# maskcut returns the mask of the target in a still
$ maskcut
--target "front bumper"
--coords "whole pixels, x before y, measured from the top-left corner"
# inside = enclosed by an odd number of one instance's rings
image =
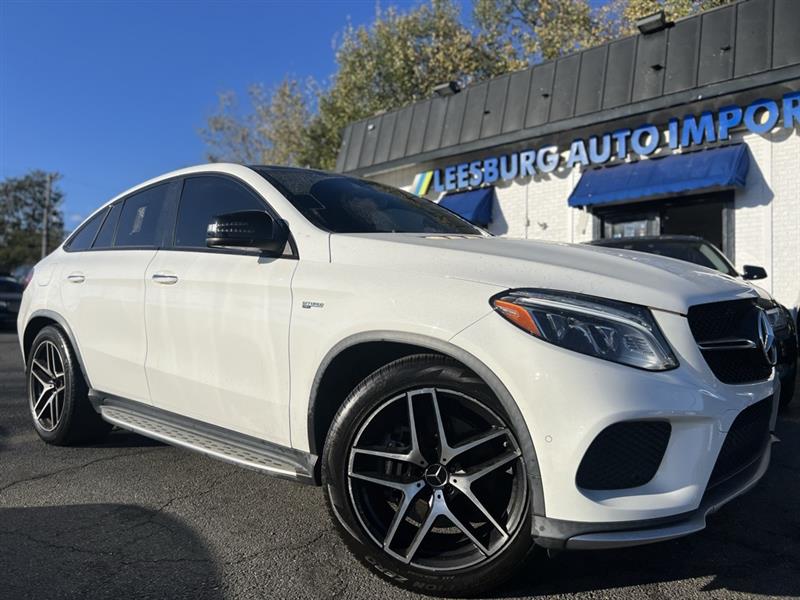
[[[741,474],[709,494],[705,492],[730,426],[743,410],[773,395],[772,430],[774,426],[779,384],[776,377],[746,385],[726,385],[717,380],[702,357],[684,316],[653,310],[681,365],[674,371],[649,372],[578,354],[535,339],[491,313],[450,340],[483,362],[501,380],[520,409],[535,449],[540,481],[533,481],[534,497],[534,534],[542,543],[560,547],[604,547],[641,544],[681,536],[703,528],[707,514],[748,489],[762,476],[770,457],[767,449],[762,453],[758,468],[752,468],[749,479]],[[579,465],[592,441],[611,424],[637,420],[669,421],[672,433],[656,473],[646,484],[625,489],[593,490],[580,488],[575,481]]]
[[[772,433],[769,442],[761,456],[736,476],[708,491],[704,496],[699,507],[693,511],[672,517],[634,522],[604,524],[567,522],[534,515],[533,532],[537,545],[554,549],[609,549],[650,544],[686,536],[705,529],[707,517],[732,500],[748,491],[757,484],[766,472],[771,458],[771,444],[779,441]]]

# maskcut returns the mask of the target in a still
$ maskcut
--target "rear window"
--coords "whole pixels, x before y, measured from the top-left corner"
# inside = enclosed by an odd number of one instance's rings
[[[117,223],[122,206],[122,203],[117,203],[112,206],[108,215],[102,225],[93,245],[93,248],[109,248],[113,245],[114,235]]]
[[[633,240],[612,245],[615,247],[658,255],[685,261],[718,271],[727,275],[736,276],[736,271],[732,269],[725,259],[714,247],[707,243],[691,241],[671,241],[667,240],[657,241]]]
[[[78,251],[88,249],[91,245],[108,210],[106,209],[99,212],[83,224],[66,245],[66,249],[72,251]]]
[[[127,197],[124,203],[117,228],[114,247],[128,247],[149,248],[159,246],[161,241],[161,217],[165,203],[169,185],[163,183]]]
[[[481,234],[481,230],[455,214],[433,202],[400,190],[374,182],[312,170],[272,167],[253,167],[256,171],[276,187],[306,219],[319,228],[334,233],[374,233],[385,232],[455,234]]]

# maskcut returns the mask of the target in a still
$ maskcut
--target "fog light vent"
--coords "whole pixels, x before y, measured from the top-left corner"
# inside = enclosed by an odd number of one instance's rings
[[[585,454],[579,467],[576,479],[578,487],[591,490],[605,490],[633,488],[646,484],[655,476],[666,450],[671,432],[671,424],[664,421],[629,421],[614,424],[603,430],[594,440]]]

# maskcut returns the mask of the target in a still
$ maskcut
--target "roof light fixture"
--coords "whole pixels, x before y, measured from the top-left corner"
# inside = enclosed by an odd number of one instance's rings
[[[636,26],[640,32],[644,35],[657,32],[667,27],[668,24],[664,10],[661,10],[657,12],[643,17],[636,21]]]

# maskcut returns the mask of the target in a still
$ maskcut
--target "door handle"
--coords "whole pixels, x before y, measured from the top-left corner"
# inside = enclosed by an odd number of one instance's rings
[[[156,283],[167,285],[172,285],[178,282],[178,278],[176,275],[164,273],[156,273],[152,275],[152,280]]]
[[[83,283],[85,280],[85,276],[81,273],[72,273],[67,276],[67,280],[73,283]]]

